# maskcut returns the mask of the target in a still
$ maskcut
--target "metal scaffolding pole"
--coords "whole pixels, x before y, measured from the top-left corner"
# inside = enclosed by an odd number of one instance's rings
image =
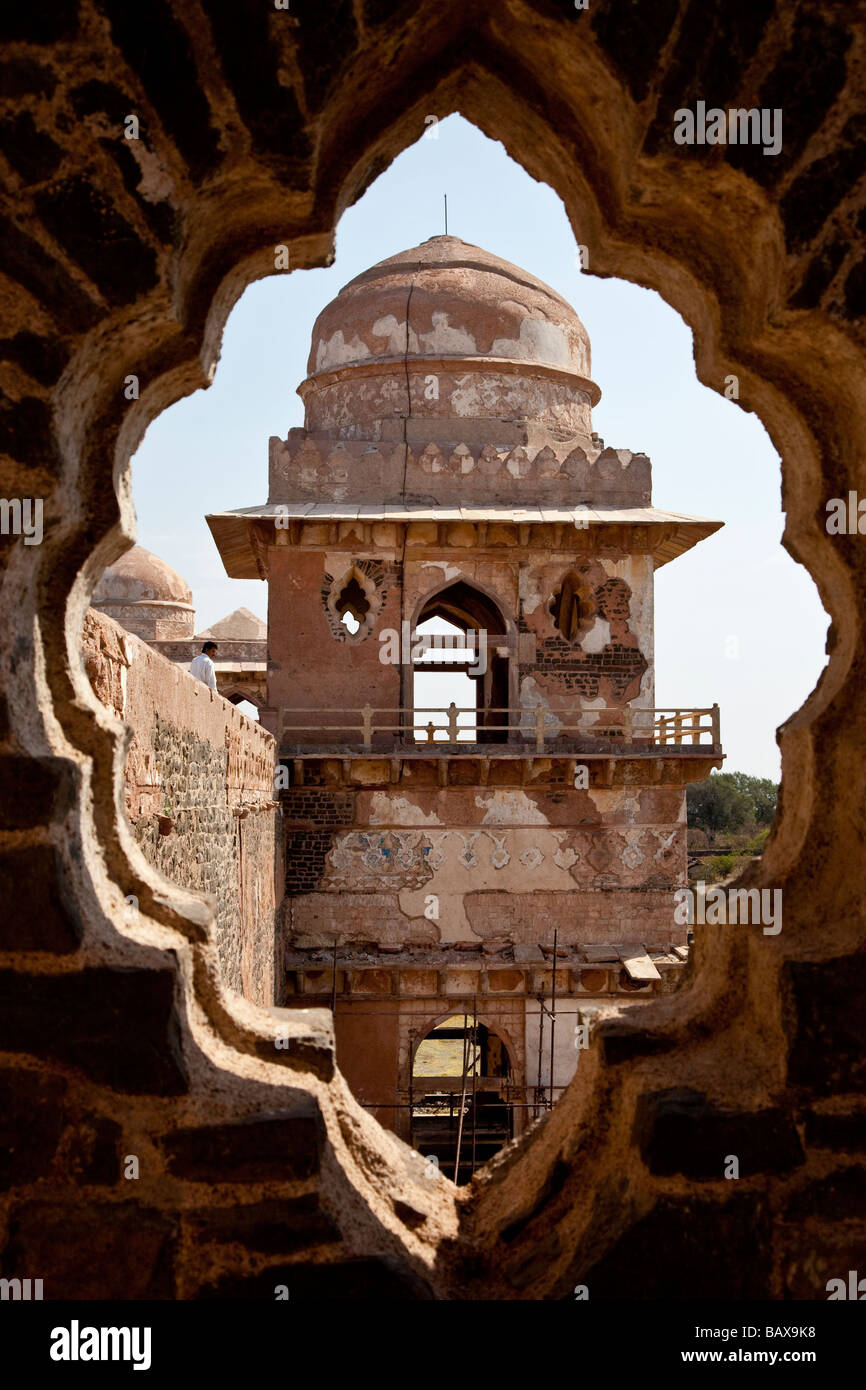
[[[552,982],[551,1015],[550,1050],[550,1092],[549,1107],[552,1111],[554,1103],[554,1065],[556,1013],[556,982],[557,948],[558,933],[555,927],[554,932]]]
[[[468,1016],[464,1012],[464,1037],[462,1083],[462,1090],[458,1128],[457,1142],[455,1155],[454,1182],[457,1182],[461,1149],[467,1086],[467,1070],[469,1050],[468,1025]]]
[[[477,1093],[477,1078],[479,1057],[478,1038],[477,1005],[477,993],[473,999],[473,1023],[472,1042],[474,1053],[472,1064],[472,1145],[471,1173],[474,1175],[476,1164],[477,1107],[476,1101]]]
[[[537,996],[539,1004],[538,1066],[537,1070],[536,1105],[534,1119],[538,1117],[542,1093],[542,1059],[544,1019],[546,1010],[544,1003],[544,992],[542,987],[541,993]]]

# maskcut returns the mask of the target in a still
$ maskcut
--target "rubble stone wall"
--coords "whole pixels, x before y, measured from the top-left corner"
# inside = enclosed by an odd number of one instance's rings
[[[90,608],[85,621],[84,662],[94,690],[132,730],[125,766],[125,805],[132,831],[148,862],[176,884],[209,897],[213,905],[221,973],[226,985],[260,1006],[275,1002],[274,959],[277,879],[281,860],[281,815],[274,794],[275,741],[261,726],[105,615]]]

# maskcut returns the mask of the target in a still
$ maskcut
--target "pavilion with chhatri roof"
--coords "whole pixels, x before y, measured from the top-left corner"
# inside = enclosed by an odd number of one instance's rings
[[[657,508],[651,501],[651,462],[644,453],[605,447],[591,423],[601,392],[592,378],[588,333],[570,304],[533,275],[448,235],[388,258],[351,281],[318,316],[303,384],[305,425],[271,441],[268,501],[206,518],[229,575],[268,583],[266,726],[275,734],[285,778],[284,1006],[334,1006],[339,1063],[360,1099],[387,1125],[464,1176],[559,1094],[575,1070],[580,1021],[674,988],[687,954],[687,932],[675,919],[673,893],[686,883],[686,786],[722,764],[718,707],[658,710],[655,699],[653,587],[655,569],[680,558],[722,524]],[[471,663],[457,647],[441,662],[417,639],[438,625],[476,653]],[[462,1059],[459,1076],[444,1068],[452,1043]],[[458,1117],[473,1131],[470,1159]]]

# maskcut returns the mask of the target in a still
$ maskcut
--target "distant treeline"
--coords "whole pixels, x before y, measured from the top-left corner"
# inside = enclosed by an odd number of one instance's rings
[[[750,836],[767,829],[772,821],[777,803],[778,785],[768,778],[757,778],[741,772],[713,772],[703,781],[687,786],[687,815],[689,828],[705,831],[709,845],[715,845],[716,835],[737,836]]]

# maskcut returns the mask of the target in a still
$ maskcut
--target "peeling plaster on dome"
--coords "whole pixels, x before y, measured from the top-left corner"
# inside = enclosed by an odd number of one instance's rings
[[[316,351],[316,371],[326,370],[372,356],[370,350],[356,334],[349,342],[345,341],[342,330],[338,329],[328,340],[319,339]]]
[[[443,311],[437,311],[432,314],[432,330],[418,335],[423,351],[430,355],[469,354],[474,355],[480,352],[474,337],[464,328],[449,325],[449,314]]]
[[[373,337],[386,339],[386,346],[382,352],[376,355],[391,356],[399,356],[407,351],[407,326],[405,321],[399,322],[394,315],[385,315],[374,322],[370,331]],[[415,355],[419,353],[418,335],[410,326],[408,337],[408,350],[410,354]],[[365,355],[374,355],[365,352]]]
[[[498,338],[491,344],[490,356],[542,363],[568,369],[574,369],[573,350],[567,335],[562,327],[540,318],[525,318],[521,321],[519,339]],[[585,361],[582,366],[585,371]]]

